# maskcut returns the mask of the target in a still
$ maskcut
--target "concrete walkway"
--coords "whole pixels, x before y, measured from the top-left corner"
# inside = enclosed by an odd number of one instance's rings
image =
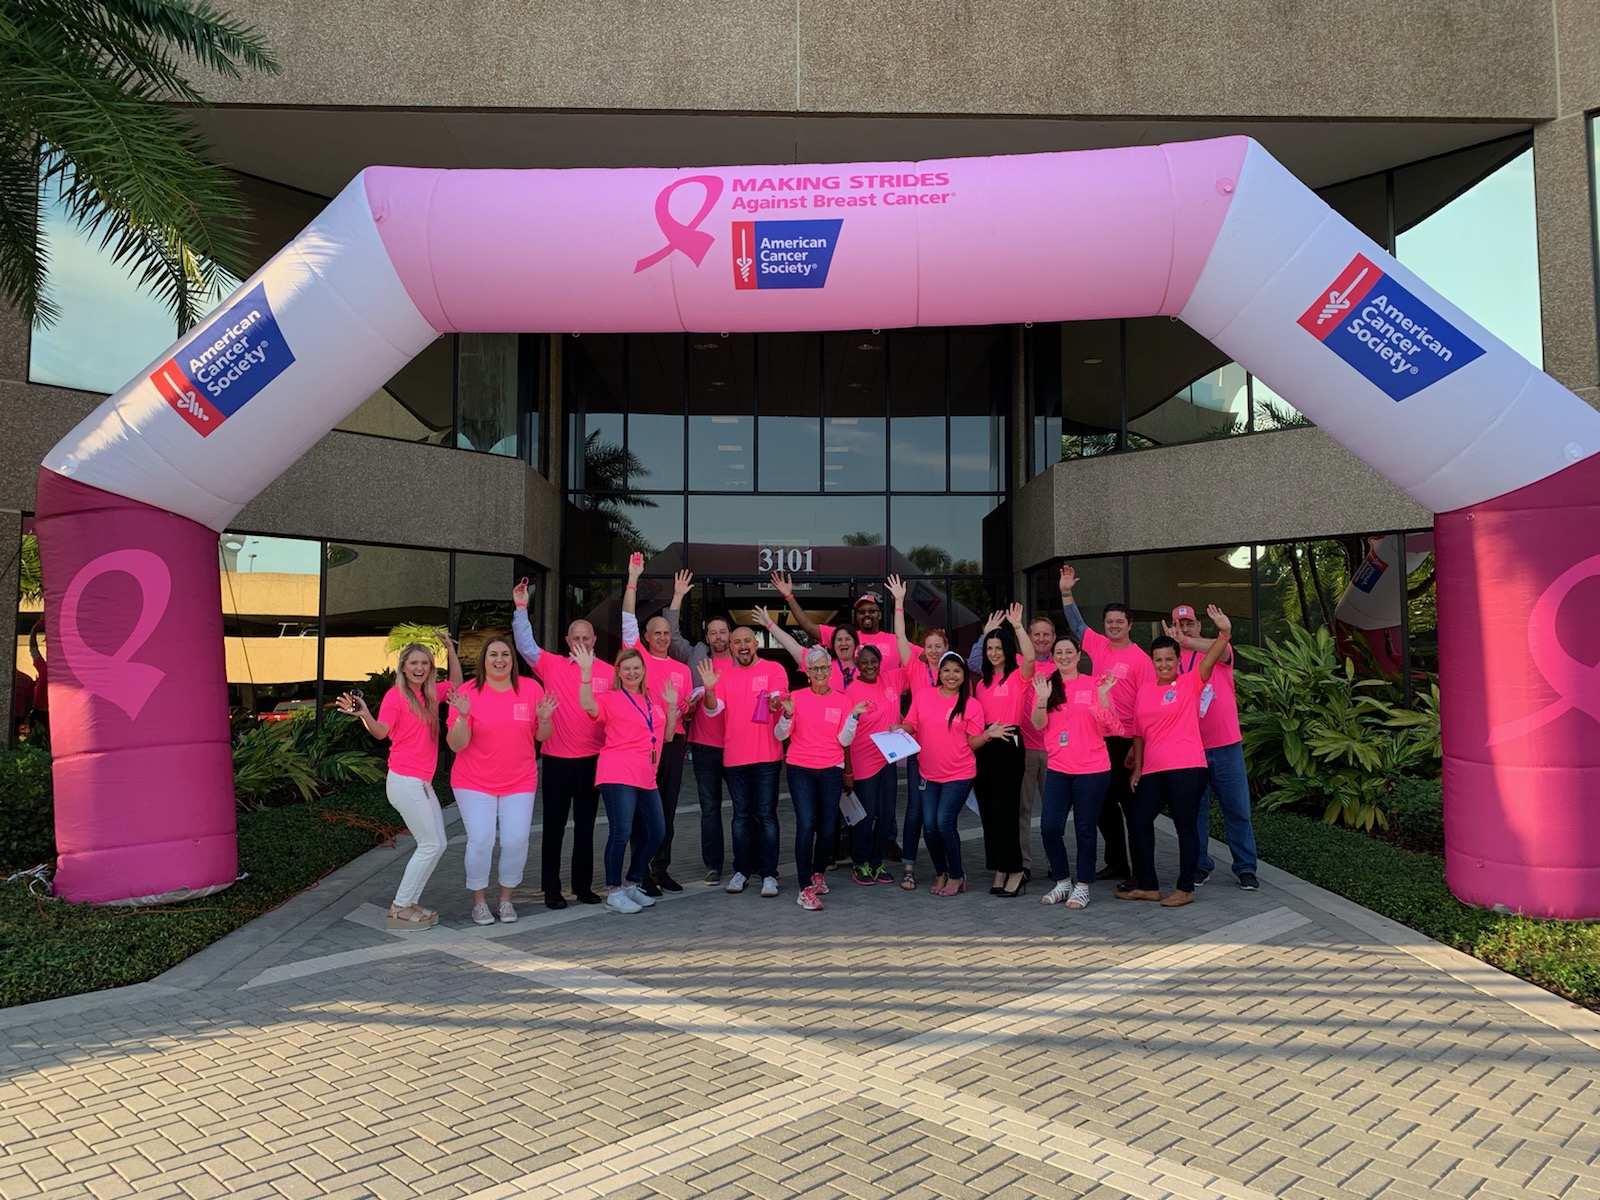
[[[519,894],[521,922],[478,929],[467,920],[459,832],[425,897],[446,919],[424,934],[386,934],[381,917],[412,843],[370,853],[151,984],[0,1012],[0,1197],[556,1197],[1142,1197],[1600,1197],[1600,1018],[1267,866],[1259,893],[1238,891],[1224,865],[1188,909],[1114,901],[1105,883],[1082,913],[1038,904],[1042,875],[1023,900],[934,896],[887,887],[860,888],[836,870],[823,913],[801,911],[789,867],[776,901],[701,887],[693,798],[684,799],[677,855],[687,890],[634,917],[579,905],[549,913],[531,888]],[[1159,854],[1170,877],[1176,844],[1167,830]],[[975,824],[965,844],[982,862]]]

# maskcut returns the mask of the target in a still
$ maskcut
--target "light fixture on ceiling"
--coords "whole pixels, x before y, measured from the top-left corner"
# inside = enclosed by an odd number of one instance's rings
[[[708,351],[718,349],[718,343],[710,342],[692,343],[691,348],[697,351]]]
[[[724,452],[742,452],[742,445],[734,444],[720,444],[716,446],[718,450]]]
[[[1236,570],[1248,570],[1251,564],[1251,546],[1240,546],[1218,556],[1219,561]],[[1265,546],[1256,546],[1255,551],[1258,558],[1265,553]]]
[[[736,416],[712,416],[710,419],[712,424],[737,424],[740,418]]]
[[[1102,364],[1104,360],[1098,357],[1092,357],[1088,358],[1084,358],[1082,361],[1084,365],[1098,365]]]

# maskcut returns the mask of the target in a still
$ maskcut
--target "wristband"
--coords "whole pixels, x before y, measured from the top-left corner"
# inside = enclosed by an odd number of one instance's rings
[[[625,585],[625,590],[637,590],[637,585],[632,583]]]
[[[525,610],[528,606],[525,602],[514,602],[514,608],[521,609]]]

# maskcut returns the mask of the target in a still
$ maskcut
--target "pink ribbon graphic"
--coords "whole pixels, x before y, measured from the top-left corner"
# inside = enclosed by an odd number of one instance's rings
[[[1575,708],[1600,723],[1600,666],[1592,667],[1574,659],[1560,646],[1555,623],[1562,603],[1577,584],[1600,574],[1600,554],[1577,563],[1553,581],[1534,605],[1529,615],[1528,642],[1530,654],[1544,679],[1557,691],[1559,698],[1533,714],[1493,727],[1485,744],[1491,746],[1520,737],[1532,732]]]
[[[716,175],[698,175],[677,180],[661,190],[655,201],[655,215],[659,226],[667,241],[666,245],[652,254],[638,260],[633,273],[638,273],[658,263],[675,251],[681,251],[698,267],[715,242],[713,235],[699,231],[698,226],[708,217],[724,190],[724,181]],[[705,197],[699,210],[688,224],[680,223],[670,212],[670,198],[677,189],[688,184],[699,184],[705,189]]]
[[[59,634],[65,661],[82,689],[115,705],[134,721],[166,674],[155,666],[129,661],[154,632],[166,610],[171,592],[171,576],[167,564],[156,553],[141,549],[121,549],[96,557],[79,570],[66,590],[62,602]],[[141,590],[139,618],[125,643],[109,656],[89,647],[79,626],[78,612],[82,595],[89,583],[101,576],[116,571],[132,577]]]

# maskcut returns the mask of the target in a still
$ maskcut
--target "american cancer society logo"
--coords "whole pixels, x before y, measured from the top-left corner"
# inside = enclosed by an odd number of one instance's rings
[[[1485,354],[1483,349],[1362,255],[1356,255],[1325,292],[1299,317],[1298,324],[1398,403],[1439,381]]]
[[[261,283],[214,318],[190,340],[180,353],[160,366],[148,377],[159,393],[203,437],[208,436],[296,360],[281,334]]]
[[[733,222],[731,232],[731,244],[734,285],[737,290],[821,288],[825,285],[843,221],[838,219]]]

